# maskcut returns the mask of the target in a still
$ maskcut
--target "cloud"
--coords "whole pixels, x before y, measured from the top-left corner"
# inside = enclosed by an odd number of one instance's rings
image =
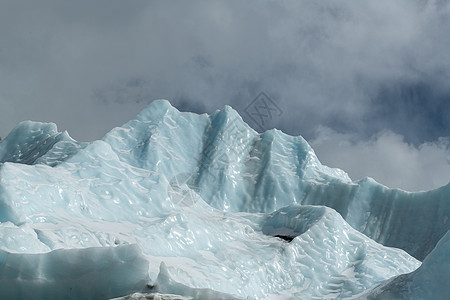
[[[67,129],[74,138],[84,141],[98,139],[110,129],[129,120],[154,99],[166,98],[182,110],[211,113],[227,104],[233,106],[252,127],[257,127],[245,113],[245,109],[262,90],[279,106],[283,113],[266,124],[266,128],[276,127],[288,133],[313,139],[318,127],[325,126],[345,135],[350,135],[357,141],[363,141],[383,130],[390,130],[403,136],[405,141],[417,148],[426,142],[432,142],[450,132],[450,38],[447,31],[450,26],[450,3],[446,1],[423,0],[335,1],[328,0],[256,1],[121,1],[115,0],[81,1],[18,1],[6,0],[0,2],[0,135],[4,136],[19,122],[27,119],[56,122],[61,129]]]
[[[334,167],[338,167],[348,172],[351,178],[355,180],[368,176],[368,174],[379,182],[392,188],[399,188],[409,191],[427,190],[439,187],[450,183],[450,138],[441,138],[433,142],[428,142],[415,146],[405,142],[404,137],[391,131],[383,131],[365,141],[357,140],[350,134],[338,133],[330,128],[322,127],[317,132],[317,137],[310,142],[322,163]]]
[[[388,117],[372,107],[385,106],[384,95],[408,106],[408,95],[397,94],[398,86],[413,88],[417,85],[424,86],[422,99],[431,98],[434,102],[449,103],[450,41],[446,29],[450,24],[448,2],[410,0],[365,2],[351,1],[251,1],[243,2],[209,1],[170,2],[164,1],[138,1],[125,4],[121,1],[78,1],[74,3],[47,0],[41,3],[9,1],[2,1],[0,34],[3,38],[0,54],[0,104],[9,107],[9,113],[1,115],[1,128],[9,128],[22,119],[30,117],[56,121],[81,139],[99,137],[108,126],[118,125],[132,115],[120,116],[115,110],[136,113],[153,99],[164,98],[184,107],[191,101],[194,108],[202,107],[209,113],[229,103],[242,113],[246,106],[260,91],[264,91],[274,99],[284,111],[283,117],[273,121],[273,125],[291,134],[301,134],[311,138],[317,125],[326,125],[341,131],[359,133],[362,137],[377,132],[384,124],[417,142],[438,130],[449,129],[448,121],[427,131],[414,134],[407,132],[409,127],[389,121],[396,117],[394,109]],[[439,110],[426,118],[416,118],[417,128],[428,127],[431,119],[443,113]],[[126,86],[133,81],[146,83],[132,88]],[[368,123],[364,121],[367,114],[375,121]],[[106,112],[112,113],[113,122],[107,119]],[[82,128],[80,120],[92,129]]]

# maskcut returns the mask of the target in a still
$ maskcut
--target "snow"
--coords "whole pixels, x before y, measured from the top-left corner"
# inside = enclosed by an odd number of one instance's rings
[[[119,297],[134,299],[183,296],[187,299],[230,299],[234,298],[279,299],[300,298],[315,299],[356,297],[372,291],[387,280],[427,268],[427,256],[449,229],[450,185],[429,192],[413,193],[389,189],[368,178],[353,183],[344,171],[323,166],[308,143],[300,136],[291,137],[275,129],[259,134],[248,126],[232,108],[227,107],[210,115],[179,112],[168,101],[160,100],[152,103],[134,119],[108,133],[103,139],[89,143],[78,143],[67,134],[57,131],[56,125],[26,121],[19,124],[0,144],[0,298],[86,298],[101,299]]]

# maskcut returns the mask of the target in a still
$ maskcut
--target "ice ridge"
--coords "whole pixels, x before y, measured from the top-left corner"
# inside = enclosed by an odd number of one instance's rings
[[[185,297],[215,299],[220,297],[281,299],[294,297],[307,299],[350,298],[367,293],[387,280],[415,271],[427,256],[449,229],[450,185],[428,192],[414,193],[388,188],[369,178],[353,182],[344,171],[323,166],[308,143],[300,136],[289,136],[275,129],[259,134],[248,126],[230,106],[209,115],[180,112],[166,100],[153,102],[135,118],[124,125],[113,129],[103,139],[89,143],[78,143],[66,133],[59,133],[54,124],[27,122],[20,123],[0,144],[0,251],[0,280],[9,286],[0,296],[14,296],[12,289],[23,290],[22,274],[31,274],[36,299],[45,299],[49,295],[40,290],[54,277],[58,263],[52,258],[55,252],[69,262],[78,259],[84,251],[115,258],[118,251],[130,251],[143,268],[133,271],[137,265],[132,261],[113,260],[108,264],[119,269],[109,278],[115,282],[124,281],[123,288],[114,289],[107,295],[93,292],[106,284],[92,282],[85,297],[97,299],[117,297],[133,292],[175,294]],[[56,295],[67,295],[50,284],[45,290]],[[125,284],[129,272],[137,274],[136,281]],[[30,272],[34,265],[48,270],[42,273]],[[102,267],[106,262],[99,257],[93,264]],[[99,271],[86,271],[88,279]],[[77,283],[76,274],[69,279]],[[21,266],[19,260],[30,261]]]

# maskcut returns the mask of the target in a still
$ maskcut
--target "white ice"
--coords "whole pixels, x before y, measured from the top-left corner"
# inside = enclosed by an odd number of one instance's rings
[[[0,282],[9,288],[0,289],[1,297],[28,295],[23,289],[29,288],[35,299],[45,299],[51,296],[69,298],[114,298],[137,292],[152,295],[173,294],[202,299],[257,298],[280,299],[293,297],[306,299],[349,298],[367,294],[387,280],[415,270],[449,229],[450,201],[450,185],[429,192],[415,193],[389,189],[368,178],[353,183],[345,172],[321,165],[313,150],[302,137],[291,137],[275,129],[259,134],[249,127],[233,109],[227,107],[211,115],[180,112],[162,99],[153,103],[130,122],[109,132],[103,139],[89,143],[78,143],[66,133],[59,133],[54,124],[25,121],[18,125],[0,144]],[[122,251],[132,253],[133,260],[120,259]],[[91,252],[96,259],[82,261]],[[85,274],[81,280],[77,274],[82,269]],[[105,264],[118,271],[109,272]],[[66,273],[64,279],[54,274]]]

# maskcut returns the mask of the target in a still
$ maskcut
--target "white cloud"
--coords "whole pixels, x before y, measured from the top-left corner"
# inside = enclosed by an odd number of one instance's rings
[[[401,135],[388,131],[381,132],[365,141],[355,140],[352,135],[339,133],[323,126],[317,132],[317,137],[310,142],[322,163],[329,166],[338,167],[348,172],[351,178],[355,180],[368,176],[372,177],[381,183],[392,188],[399,188],[410,191],[430,190],[448,184],[450,180],[450,139],[443,138],[416,146],[406,143]]]
[[[402,134],[408,142],[414,139],[415,147],[385,133],[371,139],[373,147],[394,147],[392,153],[403,153],[390,163],[404,162],[407,170],[427,170],[427,164],[420,165],[416,157],[423,154],[444,178],[447,165],[439,142],[428,145],[422,143],[450,131],[450,34],[450,3],[446,1],[398,0],[359,1],[303,0],[281,1],[152,1],[82,0],[69,2],[56,0],[30,1],[0,0],[0,135],[5,136],[18,122],[28,119],[54,122],[80,140],[92,140],[100,137],[108,130],[129,120],[154,99],[165,98],[186,109],[203,109],[209,113],[230,103],[245,117],[244,109],[260,91],[266,92],[284,112],[270,124],[292,134],[300,134],[311,140],[318,125],[329,126],[340,132],[347,132],[342,143],[351,136],[353,145],[369,156],[367,137],[385,128]],[[408,88],[420,84],[432,91],[413,103],[408,100]],[[419,182],[408,174],[394,176],[388,181],[398,186],[402,180],[412,186]],[[338,153],[329,153],[332,162],[343,161],[352,166],[351,158]],[[379,176],[375,166],[362,170],[354,176]],[[390,93],[388,101],[379,101],[382,87]],[[431,103],[436,107],[424,114],[421,105],[426,106]],[[383,109],[390,102],[403,103]],[[396,110],[404,112],[400,118]],[[410,105],[418,108],[406,110]]]

